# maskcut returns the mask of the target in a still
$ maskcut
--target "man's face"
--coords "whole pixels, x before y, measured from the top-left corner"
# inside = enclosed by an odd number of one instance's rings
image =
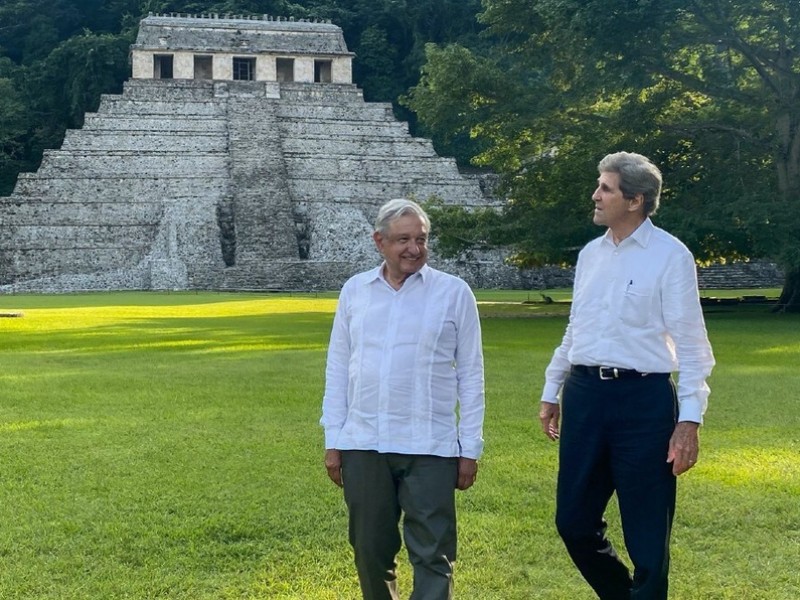
[[[401,280],[418,271],[426,264],[428,253],[428,231],[423,221],[417,214],[406,214],[391,222],[385,236],[376,231],[373,236],[378,249],[384,257],[388,276],[395,280]]]
[[[618,173],[610,172],[601,172],[598,181],[598,186],[592,196],[595,206],[593,217],[593,222],[598,225],[614,228],[627,222],[635,215],[633,200],[624,198],[619,186],[620,177]]]

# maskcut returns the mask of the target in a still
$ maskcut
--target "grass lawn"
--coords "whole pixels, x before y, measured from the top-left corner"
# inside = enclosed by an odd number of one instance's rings
[[[328,481],[322,463],[322,431],[318,425],[326,346],[336,294],[303,295],[113,293],[57,296],[0,296],[0,314],[21,311],[25,316],[0,320],[0,599],[186,599],[357,599],[358,593],[346,531],[346,514],[339,490]],[[771,314],[760,305],[709,309],[706,320],[718,363],[710,382],[712,393],[698,466],[681,478],[673,547],[672,599],[797,600],[800,592],[800,316]],[[549,305],[527,292],[481,292],[487,387],[486,451],[476,487],[459,495],[460,552],[456,585],[458,597],[479,600],[591,600],[592,596],[571,565],[552,525],[557,447],[539,432],[536,415],[544,368],[565,327],[568,291],[554,290]],[[401,555],[400,584],[409,594],[410,569]],[[612,538],[621,546],[618,518],[610,511]]]

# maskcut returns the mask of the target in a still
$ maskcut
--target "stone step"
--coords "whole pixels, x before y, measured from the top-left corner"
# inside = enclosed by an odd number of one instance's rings
[[[334,105],[293,104],[279,103],[276,109],[276,117],[281,120],[295,120],[306,124],[311,123],[330,121],[346,122],[350,121],[362,123],[379,122],[387,122],[395,120],[390,107],[382,104]]]
[[[721,265],[715,265],[698,269],[698,284],[701,289],[740,289],[770,287],[782,287],[784,283],[784,277],[782,271],[774,264],[762,261],[754,260],[754,261]]]
[[[398,121],[390,122],[378,121],[364,122],[360,120],[324,120],[320,119],[315,122],[315,126],[311,131],[306,123],[290,121],[280,123],[280,127],[287,140],[294,139],[315,139],[319,137],[334,139],[366,138],[372,140],[388,139],[393,140],[404,140],[409,136],[407,123]]]
[[[20,257],[14,269],[14,278],[22,281],[53,276],[63,273],[88,273],[106,271],[109,264],[137,265],[145,255],[146,248],[129,243],[115,247],[107,246],[100,252],[86,245],[72,248],[38,248],[32,249],[15,247],[15,253]],[[46,287],[34,284],[29,289],[41,291],[49,291]],[[63,291],[64,285],[55,285],[51,291]],[[91,289],[103,289],[95,287]]]
[[[334,176],[322,179],[313,179],[303,178],[301,172],[296,175],[289,174],[292,184],[292,196],[296,202],[311,203],[325,203],[339,198],[346,201],[361,202],[376,207],[392,198],[406,197],[424,201],[433,196],[441,197],[445,192],[450,203],[470,207],[486,206],[484,202],[475,191],[474,187],[454,181],[450,185],[428,181],[406,181],[388,177],[376,177],[370,180],[359,180],[357,187],[352,180],[347,180]]]
[[[118,114],[101,114],[93,113],[86,116],[83,130],[69,130],[73,131],[85,131],[89,130],[123,132],[160,132],[165,134],[173,132],[199,133],[208,134],[224,134],[227,130],[227,122],[223,115],[180,115],[174,114],[167,118],[163,116],[133,116]]]
[[[388,157],[404,157],[442,160],[435,152],[432,145],[429,141],[416,138],[385,140],[378,140],[365,136],[354,139],[316,136],[304,138],[288,138],[284,144],[284,150],[288,157],[296,158],[305,157],[318,159],[322,156],[338,159],[346,157],[353,157],[357,160],[382,159]]]
[[[143,101],[131,100],[117,96],[111,96],[103,99],[97,111],[98,115],[137,115],[148,116],[159,115],[170,118],[175,117],[188,117],[192,116],[203,117],[217,117],[222,114],[223,108],[218,102],[211,101],[187,102]]]
[[[128,99],[137,100],[159,100],[170,99],[181,100],[185,99],[206,100],[212,99],[214,94],[214,82],[206,80],[143,80],[129,79],[123,85],[123,96]]]
[[[226,270],[221,288],[232,290],[321,290],[338,289],[342,281],[360,269],[358,263],[347,261],[295,261],[275,260],[268,263],[254,264],[247,264]]]
[[[117,201],[95,202],[62,202],[50,200],[46,201],[30,202],[12,204],[0,202],[0,207],[5,217],[17,227],[32,226],[108,226],[151,225],[158,224],[163,214],[163,201],[143,200],[133,205]]]
[[[324,85],[290,82],[284,82],[279,85],[280,96],[282,100],[293,103],[306,102],[314,102],[320,104],[340,104],[344,102],[363,103],[363,92],[354,84],[332,84]]]
[[[143,153],[148,152],[181,152],[202,153],[223,152],[227,151],[227,137],[224,133],[188,132],[171,132],[167,134],[157,131],[136,132],[69,130],[60,149],[76,154],[98,151],[115,154],[129,152]]]
[[[420,202],[425,202],[434,197],[439,198],[442,193],[447,193],[451,203],[469,208],[482,206],[469,189],[464,188],[460,189],[454,186],[437,186],[416,182],[385,181],[381,182],[367,181],[358,182],[359,194],[358,199],[352,195],[352,182],[342,182],[332,179],[328,181],[316,182],[312,185],[305,185],[300,180],[290,180],[293,199],[297,202],[314,204],[328,198],[322,194],[326,191],[340,198],[368,201],[375,210],[389,198],[407,198],[414,199]]]
[[[134,175],[170,176],[194,173],[208,177],[210,173],[217,173],[221,176],[227,175],[228,154],[221,151],[214,153],[201,153],[150,151],[146,153],[128,152],[95,152],[85,151],[79,152],[59,151],[45,151],[39,171],[40,175],[51,176],[58,174],[70,175],[79,172],[83,177],[102,175],[124,177]]]
[[[113,173],[102,176],[83,173],[64,173],[53,177],[49,177],[37,172],[20,174],[13,195],[8,198],[12,201],[44,202],[50,199],[87,203],[113,201],[124,203],[135,203],[145,201],[205,197],[213,198],[224,194],[230,185],[227,176],[213,176],[207,173],[194,173],[174,174],[167,178],[161,175],[148,176]]]
[[[418,156],[359,157],[351,155],[341,157],[331,156],[322,157],[305,154],[300,155],[287,153],[285,158],[291,175],[292,167],[302,168],[304,176],[312,180],[322,177],[340,176],[352,181],[389,181],[410,178],[416,181],[425,181],[432,177],[442,178],[446,182],[451,182],[471,188],[479,188],[474,184],[460,178],[452,160],[435,157],[422,158]]]
[[[88,225],[84,224],[68,225],[64,224],[54,225],[15,225],[14,238],[16,247],[29,250],[36,249],[52,251],[58,251],[66,249],[82,249],[86,251],[103,253],[105,249],[129,246],[150,245],[158,226],[158,221],[147,223],[142,220],[134,224],[120,224]]]

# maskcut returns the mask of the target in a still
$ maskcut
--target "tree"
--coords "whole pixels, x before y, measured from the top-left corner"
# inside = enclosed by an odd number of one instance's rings
[[[358,45],[355,49],[358,60],[355,66],[354,74],[361,83],[366,100],[371,101],[379,99],[394,98],[403,91],[402,84],[394,77],[395,71],[394,64],[397,59],[397,49],[390,44],[386,32],[377,26],[370,26],[361,32]]]
[[[14,173],[25,166],[24,155],[24,142],[28,127],[24,102],[22,96],[15,88],[12,79],[0,78],[0,189],[13,187],[14,180],[6,174]]]
[[[701,261],[764,257],[777,261],[787,272],[781,303],[786,310],[800,310],[800,10],[800,3],[766,0],[485,0],[481,18],[493,43],[481,57],[466,49],[430,49],[421,81],[406,100],[426,125],[472,136],[486,146],[473,160],[504,173],[509,202],[506,217],[516,223],[527,220],[532,229],[506,228],[498,242],[518,248],[522,261],[565,260],[576,238],[588,239],[583,226],[562,223],[577,198],[589,198],[597,159],[610,150],[635,149],[653,157],[666,175],[662,222],[688,242]],[[441,66],[449,60],[449,69],[464,69],[469,83],[448,81]],[[457,123],[443,123],[441,105],[459,108]],[[552,237],[553,226],[563,238],[562,244]],[[492,73],[504,73],[507,79],[499,82]]]
[[[124,80],[129,74],[128,54],[134,31],[129,20],[131,10],[138,10],[140,0],[11,0],[0,5],[0,79],[6,79],[0,102],[0,194],[9,194],[19,171],[36,169],[45,148],[57,148],[61,143],[66,128],[81,126],[84,112],[97,108],[101,94],[119,91]],[[117,33],[108,33],[108,29],[115,29]]]

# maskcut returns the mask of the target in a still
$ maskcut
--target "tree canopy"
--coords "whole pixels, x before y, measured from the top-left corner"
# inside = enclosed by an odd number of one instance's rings
[[[477,49],[459,45],[427,47],[422,79],[405,100],[436,139],[447,145],[466,135],[477,152],[472,161],[503,173],[508,203],[503,219],[493,220],[476,215],[474,220],[492,223],[490,227],[474,227],[463,214],[453,221],[452,210],[442,215],[441,225],[448,228],[448,220],[471,236],[453,236],[463,247],[471,243],[504,244],[516,249],[519,263],[570,262],[581,245],[598,232],[587,226],[597,162],[605,153],[625,149],[649,155],[665,174],[664,202],[658,218],[690,246],[700,260],[712,261],[764,257],[777,261],[787,271],[787,283],[797,282],[800,261],[800,3],[763,0],[484,0],[480,18],[490,42]],[[800,291],[787,284],[782,302],[800,304]]]

